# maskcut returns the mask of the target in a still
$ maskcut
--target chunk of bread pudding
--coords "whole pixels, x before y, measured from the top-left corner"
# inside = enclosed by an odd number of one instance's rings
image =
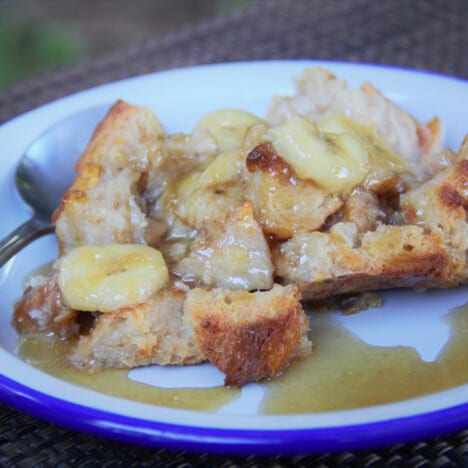
[[[130,368],[149,365],[185,365],[208,361],[225,373],[227,386],[277,377],[288,365],[311,354],[312,346],[308,336],[309,320],[300,303],[397,287],[420,289],[451,287],[468,282],[468,138],[457,153],[442,149],[442,126],[437,117],[424,125],[393,103],[369,83],[353,90],[327,70],[311,67],[297,81],[296,95],[274,97],[265,120],[236,109],[216,111],[203,118],[190,134],[167,134],[150,109],[118,101],[98,127],[76,166],[76,177],[53,216],[60,254],[48,276],[33,278],[15,307],[14,324],[20,334],[48,333],[70,342],[70,353],[63,358],[68,364],[92,373],[104,368]]]

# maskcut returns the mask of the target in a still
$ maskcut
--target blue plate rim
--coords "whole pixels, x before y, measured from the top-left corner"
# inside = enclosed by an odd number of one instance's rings
[[[270,430],[262,429],[233,429],[214,427],[203,427],[147,420],[88,407],[54,397],[30,388],[0,374],[0,399],[3,403],[41,419],[73,430],[128,443],[174,450],[184,450],[217,454],[243,455],[250,454],[262,455],[337,452],[345,450],[364,450],[438,436],[464,429],[468,423],[468,403],[455,406],[418,415],[408,416],[382,421],[335,427],[329,427]]]

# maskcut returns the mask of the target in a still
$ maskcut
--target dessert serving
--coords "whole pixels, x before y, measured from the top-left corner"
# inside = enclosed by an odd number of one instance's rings
[[[309,68],[297,79],[295,95],[274,97],[264,119],[238,109],[216,110],[201,119],[190,134],[168,134],[151,110],[118,100],[98,127],[76,166],[76,177],[53,216],[60,254],[48,274],[31,278],[15,308],[13,323],[20,334],[45,334],[70,343],[63,361],[88,373],[105,368],[129,368],[148,365],[183,365],[209,361],[226,375],[225,385],[235,386],[279,375],[293,360],[306,358],[313,350],[307,331],[315,325],[301,304],[337,303],[344,298],[362,307],[359,294],[393,287],[448,288],[467,282],[468,139],[457,152],[444,149],[442,123],[436,118],[423,124],[392,103],[368,82],[355,90],[323,68]]]

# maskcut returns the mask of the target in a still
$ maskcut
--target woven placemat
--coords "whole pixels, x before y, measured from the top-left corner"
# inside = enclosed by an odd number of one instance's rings
[[[261,0],[251,7],[228,16],[222,16],[186,27],[178,31],[89,60],[72,67],[16,84],[0,91],[0,123],[49,101],[89,87],[123,78],[165,69],[208,63],[251,60],[308,58],[377,63],[414,68],[468,78],[468,8],[466,0]],[[227,457],[193,454],[133,446],[115,442],[57,427],[0,404],[0,465],[5,466],[79,466],[83,467],[106,466],[158,466],[181,467],[221,466],[274,467],[292,466],[355,467],[453,467],[468,466],[468,430],[434,439],[393,446],[371,451],[301,456],[243,457]]]
[[[127,77],[160,70],[199,64],[233,61],[275,59],[325,59],[386,64],[421,69],[468,78],[468,35],[467,31],[468,11],[466,0],[282,0],[260,1],[250,8],[228,16],[223,16],[184,28],[171,34],[127,47],[60,71],[14,85],[0,91],[0,122],[39,105],[89,87]]]
[[[336,454],[327,453],[312,455],[282,456],[246,456],[224,456],[171,451],[162,449],[141,447],[99,438],[65,429],[33,419],[26,415],[0,405],[0,462],[2,466],[35,467],[45,466],[76,467],[136,467],[163,466],[172,468],[211,467],[233,468],[238,467],[256,468],[261,467],[279,468],[284,467],[306,467],[319,466],[325,468],[329,467],[370,468],[386,467],[399,468],[409,467],[428,468],[433,466],[440,468],[455,468],[468,466],[468,430],[443,438],[439,438],[407,444],[399,444],[382,450],[354,452],[349,451]]]

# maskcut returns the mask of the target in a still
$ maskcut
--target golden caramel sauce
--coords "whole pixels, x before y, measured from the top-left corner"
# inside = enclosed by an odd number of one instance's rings
[[[434,363],[422,361],[415,349],[407,347],[380,347],[367,344],[347,330],[329,313],[315,313],[312,319],[313,329],[310,334],[314,344],[314,354],[303,361],[294,363],[279,377],[263,384],[266,392],[260,411],[264,414],[290,414],[351,409],[398,401],[454,387],[468,382],[468,304],[451,312],[444,319],[451,325],[451,338]],[[77,385],[106,394],[139,402],[177,408],[204,411],[215,411],[239,396],[239,390],[225,387],[168,389],[156,387],[132,381],[125,370],[107,370],[90,375],[64,365],[60,357],[67,352],[67,344],[62,342],[53,344],[46,339],[22,337],[18,346],[18,352],[27,362],[49,374]]]
[[[350,409],[394,402],[435,392],[468,383],[468,306],[466,305],[453,311],[444,318],[451,325],[451,338],[434,362],[424,362],[413,348],[400,346],[394,347],[380,347],[366,344],[353,334],[344,328],[329,313],[315,314],[312,321],[313,327],[311,337],[314,344],[314,353],[310,358],[289,367],[282,376],[266,384],[268,391],[262,407],[262,414],[286,414],[329,411]]]
[[[225,387],[201,388],[185,388],[171,389],[156,387],[134,381],[128,378],[128,371],[115,369],[98,372],[91,374],[66,366],[61,358],[67,351],[67,344],[63,342],[53,343],[46,337],[42,338],[22,337],[19,342],[18,349],[20,356],[33,366],[48,374],[77,385],[105,394],[138,402],[174,408],[204,411],[214,411],[228,403],[239,395],[239,390]]]

